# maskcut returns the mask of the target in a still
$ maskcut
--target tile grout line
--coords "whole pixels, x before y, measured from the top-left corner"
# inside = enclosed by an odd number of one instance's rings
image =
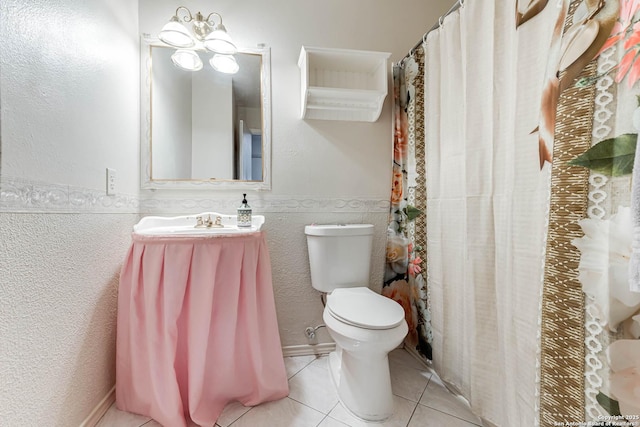
[[[327,417],[328,419],[328,415],[325,415],[319,422],[315,427],[319,427],[324,421],[324,419],[325,421]]]
[[[415,405],[412,411],[411,415],[407,421],[406,426],[407,427],[411,424],[411,420],[412,420],[415,413],[419,404],[419,403]]]
[[[230,423],[228,427],[230,427],[236,423],[239,420],[243,417],[250,412],[259,405],[254,406],[250,407],[250,409],[242,414],[242,415]],[[217,419],[216,421],[216,426],[217,424]]]
[[[297,371],[288,379],[288,383],[297,375],[318,359],[317,357],[312,359]],[[231,423],[230,423],[228,427],[232,427],[235,423],[256,407],[254,406],[247,411]],[[290,399],[322,414],[322,412],[292,398],[287,395],[285,398]],[[329,414],[324,414],[326,419],[326,417]],[[289,356],[292,357],[294,356]]]
[[[327,418],[331,418],[333,420],[335,420],[335,419],[329,416],[329,414],[340,404],[339,400],[329,411],[324,417],[316,426],[317,427],[324,422]],[[342,421],[336,420],[341,423],[342,423]]]
[[[308,408],[313,410],[326,416],[328,416],[329,412],[335,408],[335,404],[327,413],[322,412],[322,411],[312,407],[305,403],[297,400],[291,397],[287,396],[286,398],[287,398]]]
[[[474,426],[482,427],[482,426],[477,424],[474,422],[459,417],[455,415],[450,414],[439,409],[434,408],[426,405],[420,405],[422,406],[441,413],[450,417],[458,419]]]
[[[473,425],[480,427],[482,427],[482,424],[479,425],[472,421],[470,421],[448,413],[438,409],[425,404],[421,404],[420,402],[429,385],[430,384],[434,374],[432,373],[426,386],[421,395],[419,400],[418,401],[418,405],[429,408],[430,409],[435,410],[444,414],[461,420]],[[473,415],[475,415],[471,409],[470,407],[469,409]],[[450,390],[449,393],[450,393],[452,397],[453,395]],[[414,411],[415,413],[415,409],[414,407]]]
[[[305,365],[295,372],[288,380],[289,381],[301,372],[308,367],[317,360],[320,358],[316,357],[310,361]],[[296,357],[294,356],[288,356],[291,357]]]
[[[406,426],[407,427],[410,425],[411,421],[413,418],[422,398],[428,387],[429,383],[430,383],[433,376],[433,374],[432,373],[429,377],[428,381],[419,397],[408,420]]]

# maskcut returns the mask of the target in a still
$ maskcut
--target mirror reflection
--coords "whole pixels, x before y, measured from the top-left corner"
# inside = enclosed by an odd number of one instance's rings
[[[262,180],[262,126],[260,88],[260,71],[261,59],[259,55],[242,53],[236,54],[239,70],[236,74],[223,74],[207,66],[196,72],[186,71],[175,66],[170,58],[175,50],[161,46],[151,46],[153,60],[151,96],[152,148],[152,179],[196,179],[200,180],[223,179]]]
[[[210,65],[207,52],[198,51],[205,66],[195,72],[178,68],[171,59],[176,50],[156,41],[143,48],[142,104],[143,112],[142,159],[143,167],[142,188],[197,188],[216,186],[220,187],[265,189],[270,187],[269,166],[270,154],[269,121],[270,117],[269,58],[268,49],[245,49],[234,55],[240,69],[234,74],[227,74],[217,71]]]

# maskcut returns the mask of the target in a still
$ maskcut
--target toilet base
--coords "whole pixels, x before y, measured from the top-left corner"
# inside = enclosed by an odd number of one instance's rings
[[[329,354],[329,370],[340,400],[343,406],[353,415],[363,420],[380,422],[385,420],[393,414],[393,396],[391,390],[390,374],[387,354],[367,354],[366,356],[343,351],[339,346],[335,351]]]

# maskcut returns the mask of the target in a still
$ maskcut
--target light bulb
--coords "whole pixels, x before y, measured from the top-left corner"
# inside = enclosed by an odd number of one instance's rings
[[[234,74],[238,72],[239,66],[235,59],[232,55],[228,55],[216,54],[210,59],[210,63],[213,68],[218,71],[223,73],[230,74]]]
[[[178,49],[171,57],[173,63],[177,66],[183,69],[191,71],[197,71],[202,69],[203,65],[202,61],[197,53],[191,50],[183,49]]]

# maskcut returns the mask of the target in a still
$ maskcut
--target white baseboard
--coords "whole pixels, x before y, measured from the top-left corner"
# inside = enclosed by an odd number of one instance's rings
[[[283,354],[284,357],[297,356],[312,355],[316,355],[327,354],[335,350],[335,343],[322,343],[314,345],[304,345],[286,346],[282,348]]]
[[[115,384],[112,389],[108,393],[97,405],[88,416],[80,425],[80,427],[95,427],[104,415],[115,401]]]

